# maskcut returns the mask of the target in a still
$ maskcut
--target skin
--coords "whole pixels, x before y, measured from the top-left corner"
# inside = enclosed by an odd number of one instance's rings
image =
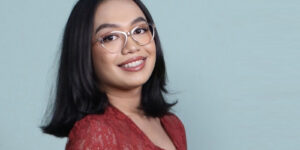
[[[154,40],[150,43],[146,45],[140,46],[129,36],[126,46],[123,49],[116,53],[111,53],[101,46],[100,42],[93,43],[92,48],[92,58],[95,71],[100,81],[101,90],[107,94],[109,102],[116,107],[130,118],[144,133],[154,144],[165,149],[171,150],[176,149],[161,124],[159,118],[145,117],[144,112],[137,109],[140,103],[142,86],[150,77],[153,71],[156,60],[156,48]],[[139,17],[147,18],[145,16],[138,6],[131,0],[108,0],[100,4],[96,10],[94,21],[94,30],[93,39],[94,41],[102,35],[108,32],[115,31],[121,31],[128,32],[138,24],[142,22],[140,22],[132,25],[132,21]],[[143,69],[137,72],[130,72],[122,70],[118,65],[131,58],[137,56],[142,56],[147,57],[145,65]],[[119,27],[112,27],[104,28],[95,33],[97,29],[101,24],[115,24]]]
[[[101,46],[99,42],[93,44],[92,52],[94,65],[96,73],[102,84],[100,86],[103,91],[107,93],[110,103],[119,108],[128,114],[143,114],[142,112],[136,109],[140,102],[142,85],[148,80],[154,68],[156,57],[156,49],[154,41],[146,45],[142,46],[138,45],[131,37],[129,37],[126,45],[123,50],[117,53],[111,53]],[[95,40],[104,34],[113,31],[123,31],[127,32],[141,22],[131,25],[132,21],[139,17],[146,18],[143,13],[135,3],[129,0],[115,0],[111,1],[104,1],[96,10],[94,21],[94,34],[98,26],[108,23],[117,25],[120,27],[110,27],[102,29],[93,35],[93,40]],[[130,72],[122,70],[118,65],[123,62],[135,56],[142,56],[147,57],[145,65],[143,69],[137,72]]]

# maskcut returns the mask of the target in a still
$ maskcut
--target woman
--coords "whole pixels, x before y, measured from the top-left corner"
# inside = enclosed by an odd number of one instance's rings
[[[170,104],[165,101],[162,93],[167,93],[165,86],[166,78],[164,58],[155,26],[150,14],[140,0],[79,0],[73,9],[66,25],[63,39],[56,91],[55,103],[53,108],[53,113],[49,123],[42,128],[44,132],[59,137],[68,137],[66,150],[100,150],[104,149],[117,150],[157,150],[161,149],[172,150],[186,150],[187,146],[184,126],[177,116],[169,111],[177,102]]]

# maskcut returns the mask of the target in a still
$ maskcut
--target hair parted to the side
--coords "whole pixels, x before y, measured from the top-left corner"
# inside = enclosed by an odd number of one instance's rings
[[[93,30],[94,16],[96,9],[103,0],[79,0],[75,5],[70,15],[65,28],[62,43],[59,66],[55,90],[54,103],[49,105],[48,109],[51,114],[46,119],[47,124],[40,127],[44,133],[50,134],[59,137],[67,137],[75,122],[81,119],[88,114],[103,114],[109,103],[106,94],[100,91],[98,85],[99,81],[94,71],[92,60],[91,43]],[[143,86],[142,91],[141,104],[138,108],[143,110],[147,116],[160,117],[166,114],[170,111],[171,107],[175,105],[178,101],[171,103],[167,103],[163,95],[168,93],[166,87],[166,69],[162,50],[157,30],[155,30],[155,35],[154,39],[156,46],[156,61],[154,69],[148,81]],[[149,23],[154,23],[152,18],[149,12],[143,3],[139,0],[133,0],[143,12],[146,18]]]

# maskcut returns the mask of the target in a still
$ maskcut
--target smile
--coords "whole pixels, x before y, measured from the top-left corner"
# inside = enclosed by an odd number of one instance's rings
[[[138,58],[129,59],[131,60],[124,62],[126,63],[122,63],[122,64],[118,66],[121,67],[124,71],[128,71],[133,72],[139,71],[143,69],[145,65],[146,59],[145,57],[136,57]]]

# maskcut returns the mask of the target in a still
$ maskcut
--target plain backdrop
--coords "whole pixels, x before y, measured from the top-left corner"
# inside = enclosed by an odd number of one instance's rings
[[[189,150],[300,150],[300,29],[300,1],[296,0],[189,0],[143,0],[153,16],[160,34],[166,60],[168,76],[168,89],[173,93],[167,97],[171,101],[178,99],[179,103],[174,108],[175,112],[185,125]],[[43,134],[39,128],[48,102],[51,89],[55,79],[56,63],[64,26],[76,0],[0,0],[0,7],[0,104],[0,150],[7,150],[63,150],[68,138],[59,139],[49,135]]]

